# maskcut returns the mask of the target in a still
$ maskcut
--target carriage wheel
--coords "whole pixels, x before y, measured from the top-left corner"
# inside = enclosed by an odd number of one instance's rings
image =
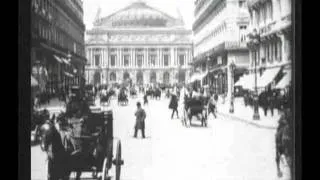
[[[102,180],[108,180],[109,179],[108,172],[108,166],[107,168],[108,162],[108,157],[105,157],[104,159],[102,171]]]
[[[116,180],[120,180],[121,167],[122,163],[121,160],[122,162],[121,157],[121,143],[119,140],[117,146],[116,159],[116,163],[117,161],[116,168]]]
[[[115,176],[116,178],[114,179],[119,180],[120,180],[121,166],[122,164],[123,166],[123,160],[121,158],[121,142],[119,141],[118,140],[116,152],[116,157],[113,161],[113,163],[115,166]]]

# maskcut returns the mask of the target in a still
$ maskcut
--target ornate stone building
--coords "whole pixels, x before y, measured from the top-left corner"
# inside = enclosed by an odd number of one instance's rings
[[[134,2],[128,6],[106,17],[99,17],[98,13],[92,29],[87,31],[86,49],[86,53],[88,60],[86,67],[86,82],[89,84],[105,84],[120,83],[127,79],[131,80],[133,84],[151,84],[155,83],[172,84],[186,81],[189,76],[189,64],[192,60],[192,41],[191,39],[192,31],[184,28],[184,23],[181,17],[175,18],[167,14],[149,6],[143,2]]]
[[[196,73],[192,76],[191,80],[200,80],[203,85],[208,85],[213,88],[214,93],[220,94],[224,94],[231,98],[233,87],[233,82],[236,82],[249,66],[249,52],[246,43],[246,30],[249,24],[249,15],[245,0],[196,0],[194,14],[195,20],[193,25],[194,37],[194,56],[193,69]],[[232,63],[236,65],[234,71],[230,65]]]
[[[84,67],[86,63],[85,52],[85,42],[84,38],[85,26],[83,22],[83,2],[80,0],[32,0],[31,9],[31,40],[32,44],[31,49],[31,62],[32,74],[39,83],[41,90],[52,93],[64,90],[65,92],[71,86],[84,84]]]
[[[248,37],[248,41],[250,56],[250,74],[245,77],[244,78],[247,83],[243,84],[247,89],[255,90],[255,72],[257,72],[257,85],[258,91],[263,91],[266,87],[269,88],[285,89],[289,85],[291,80],[292,46],[292,26],[291,22],[292,12],[291,7],[292,5],[291,0],[248,0],[248,6],[250,14],[250,23]]]

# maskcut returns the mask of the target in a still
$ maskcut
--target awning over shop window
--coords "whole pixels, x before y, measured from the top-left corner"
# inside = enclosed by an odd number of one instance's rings
[[[205,73],[199,73],[193,74],[190,80],[190,82],[193,82],[198,80],[202,80],[207,74],[207,72]]]
[[[60,63],[61,63],[65,62],[59,57],[55,55],[53,55],[56,60]]]
[[[286,73],[282,79],[280,80],[276,86],[277,89],[283,89],[287,87],[290,83],[291,79],[291,70],[287,71],[286,72]]]
[[[265,87],[271,83],[279,72],[281,68],[282,67],[277,67],[273,68],[267,69],[265,71],[259,79],[258,78],[257,85],[259,87]]]
[[[65,75],[69,77],[74,77],[74,75],[70,74],[72,73],[64,72]]]
[[[65,64],[71,65],[70,64],[70,62],[65,58],[61,58]]]
[[[38,81],[32,76],[31,77],[31,86],[33,87],[38,85]]]
[[[237,86],[242,86],[243,89],[254,90],[255,88],[254,89],[255,85],[255,75],[253,72],[252,74],[246,75],[241,78],[238,82],[240,83],[238,83],[239,85]],[[259,76],[257,73],[257,81],[259,77]]]

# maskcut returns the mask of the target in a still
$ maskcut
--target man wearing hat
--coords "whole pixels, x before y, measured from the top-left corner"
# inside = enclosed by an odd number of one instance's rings
[[[144,110],[143,108],[142,110],[141,103],[139,102],[137,102],[137,109],[135,113],[136,119],[135,127],[134,138],[137,138],[137,134],[138,130],[141,130],[142,134],[142,138],[145,138],[145,122],[146,114]]]

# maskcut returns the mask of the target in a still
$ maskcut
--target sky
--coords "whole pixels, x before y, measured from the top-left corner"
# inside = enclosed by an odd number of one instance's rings
[[[87,30],[92,28],[92,25],[97,12],[99,5],[101,8],[101,17],[105,17],[127,6],[131,3],[138,0],[83,0],[84,16],[84,21]],[[191,29],[194,17],[193,18],[194,6],[194,0],[142,0],[148,5],[172,16],[177,18],[177,9],[179,9],[185,23],[186,28]]]

